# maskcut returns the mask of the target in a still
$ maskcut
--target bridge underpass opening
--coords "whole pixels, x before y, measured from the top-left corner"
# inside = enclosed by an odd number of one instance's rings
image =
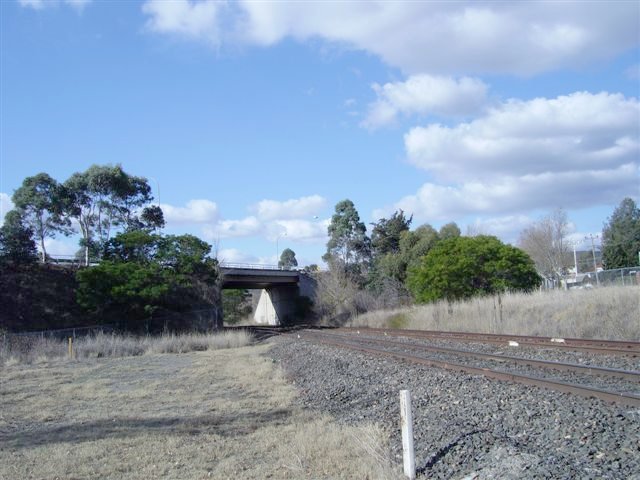
[[[222,289],[248,289],[261,291],[253,315],[253,320],[257,323],[272,325],[278,325],[296,321],[295,316],[299,309],[301,295],[312,299],[314,282],[306,275],[299,271],[287,270],[224,267],[220,268],[223,276]]]

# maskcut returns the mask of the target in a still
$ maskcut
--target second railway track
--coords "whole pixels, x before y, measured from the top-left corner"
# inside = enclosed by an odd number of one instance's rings
[[[355,329],[351,333],[339,332],[322,332],[307,330],[298,333],[302,339],[341,348],[347,348],[369,354],[386,356],[409,362],[481,375],[498,380],[507,380],[580,395],[640,407],[640,372],[633,370],[619,369],[545,360],[484,353],[460,349],[422,344],[418,342],[393,340],[387,337],[374,336],[374,332],[366,328],[361,336]]]

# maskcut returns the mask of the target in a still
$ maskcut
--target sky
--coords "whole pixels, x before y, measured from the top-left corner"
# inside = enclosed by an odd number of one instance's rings
[[[60,182],[94,164],[120,164],[127,173],[147,178],[167,220],[165,234],[193,234],[212,244],[220,261],[274,264],[284,247],[293,249],[301,266],[319,262],[326,249],[327,226],[338,201],[351,199],[366,226],[401,209],[413,218],[412,228],[456,222],[463,232],[490,234],[515,245],[522,230],[558,208],[567,211],[572,239],[582,249],[585,237],[600,235],[603,225],[624,198],[640,199],[640,5],[637,1],[409,2],[296,2],[179,0],[115,1],[67,0],[1,0],[0,13],[0,221],[11,207],[11,196],[26,177],[45,171]],[[49,239],[49,254],[67,255],[77,252],[77,237]]]

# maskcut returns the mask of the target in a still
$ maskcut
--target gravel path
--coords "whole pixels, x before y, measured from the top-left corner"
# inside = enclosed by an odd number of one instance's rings
[[[270,356],[279,362],[300,391],[300,401],[308,407],[328,412],[347,423],[374,422],[382,424],[391,434],[391,455],[401,464],[401,441],[399,429],[399,389],[409,389],[412,393],[416,462],[420,473],[427,478],[537,478],[607,478],[640,480],[640,410],[521,385],[489,380],[481,377],[405,364],[330,347],[314,345],[292,337],[276,338]]]

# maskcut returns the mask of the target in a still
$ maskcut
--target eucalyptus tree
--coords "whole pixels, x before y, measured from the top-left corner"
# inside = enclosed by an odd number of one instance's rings
[[[366,234],[366,226],[360,219],[359,215],[352,201],[347,199],[336,203],[335,212],[328,227],[329,240],[327,244],[327,251],[323,258],[330,266],[343,268],[351,273],[360,274],[366,268],[371,256],[371,243]]]
[[[402,232],[408,231],[414,216],[405,217],[403,210],[395,211],[389,219],[383,218],[377,222],[372,224],[371,244],[373,253],[376,256],[399,252],[400,248],[400,240]]]
[[[84,172],[74,173],[64,184],[67,195],[68,214],[78,222],[82,239],[82,245],[84,250],[85,264],[89,264],[89,251],[91,246],[96,246],[98,250],[102,249],[111,236],[114,230],[120,227],[126,228],[138,221],[137,216],[137,211],[152,200],[151,189],[144,177],[138,177],[127,174],[120,165],[93,165]]]
[[[278,262],[278,268],[289,269],[293,267],[297,267],[298,265],[295,252],[289,248],[285,248],[282,252],[280,258]]]
[[[47,254],[45,244],[45,238],[55,238],[56,233],[61,233],[68,236],[72,231],[70,219],[64,214],[65,208],[65,199],[64,190],[58,182],[45,172],[25,178],[20,188],[15,191],[12,197],[15,208],[21,211],[23,220],[31,229],[40,247],[42,261],[46,262]]]

